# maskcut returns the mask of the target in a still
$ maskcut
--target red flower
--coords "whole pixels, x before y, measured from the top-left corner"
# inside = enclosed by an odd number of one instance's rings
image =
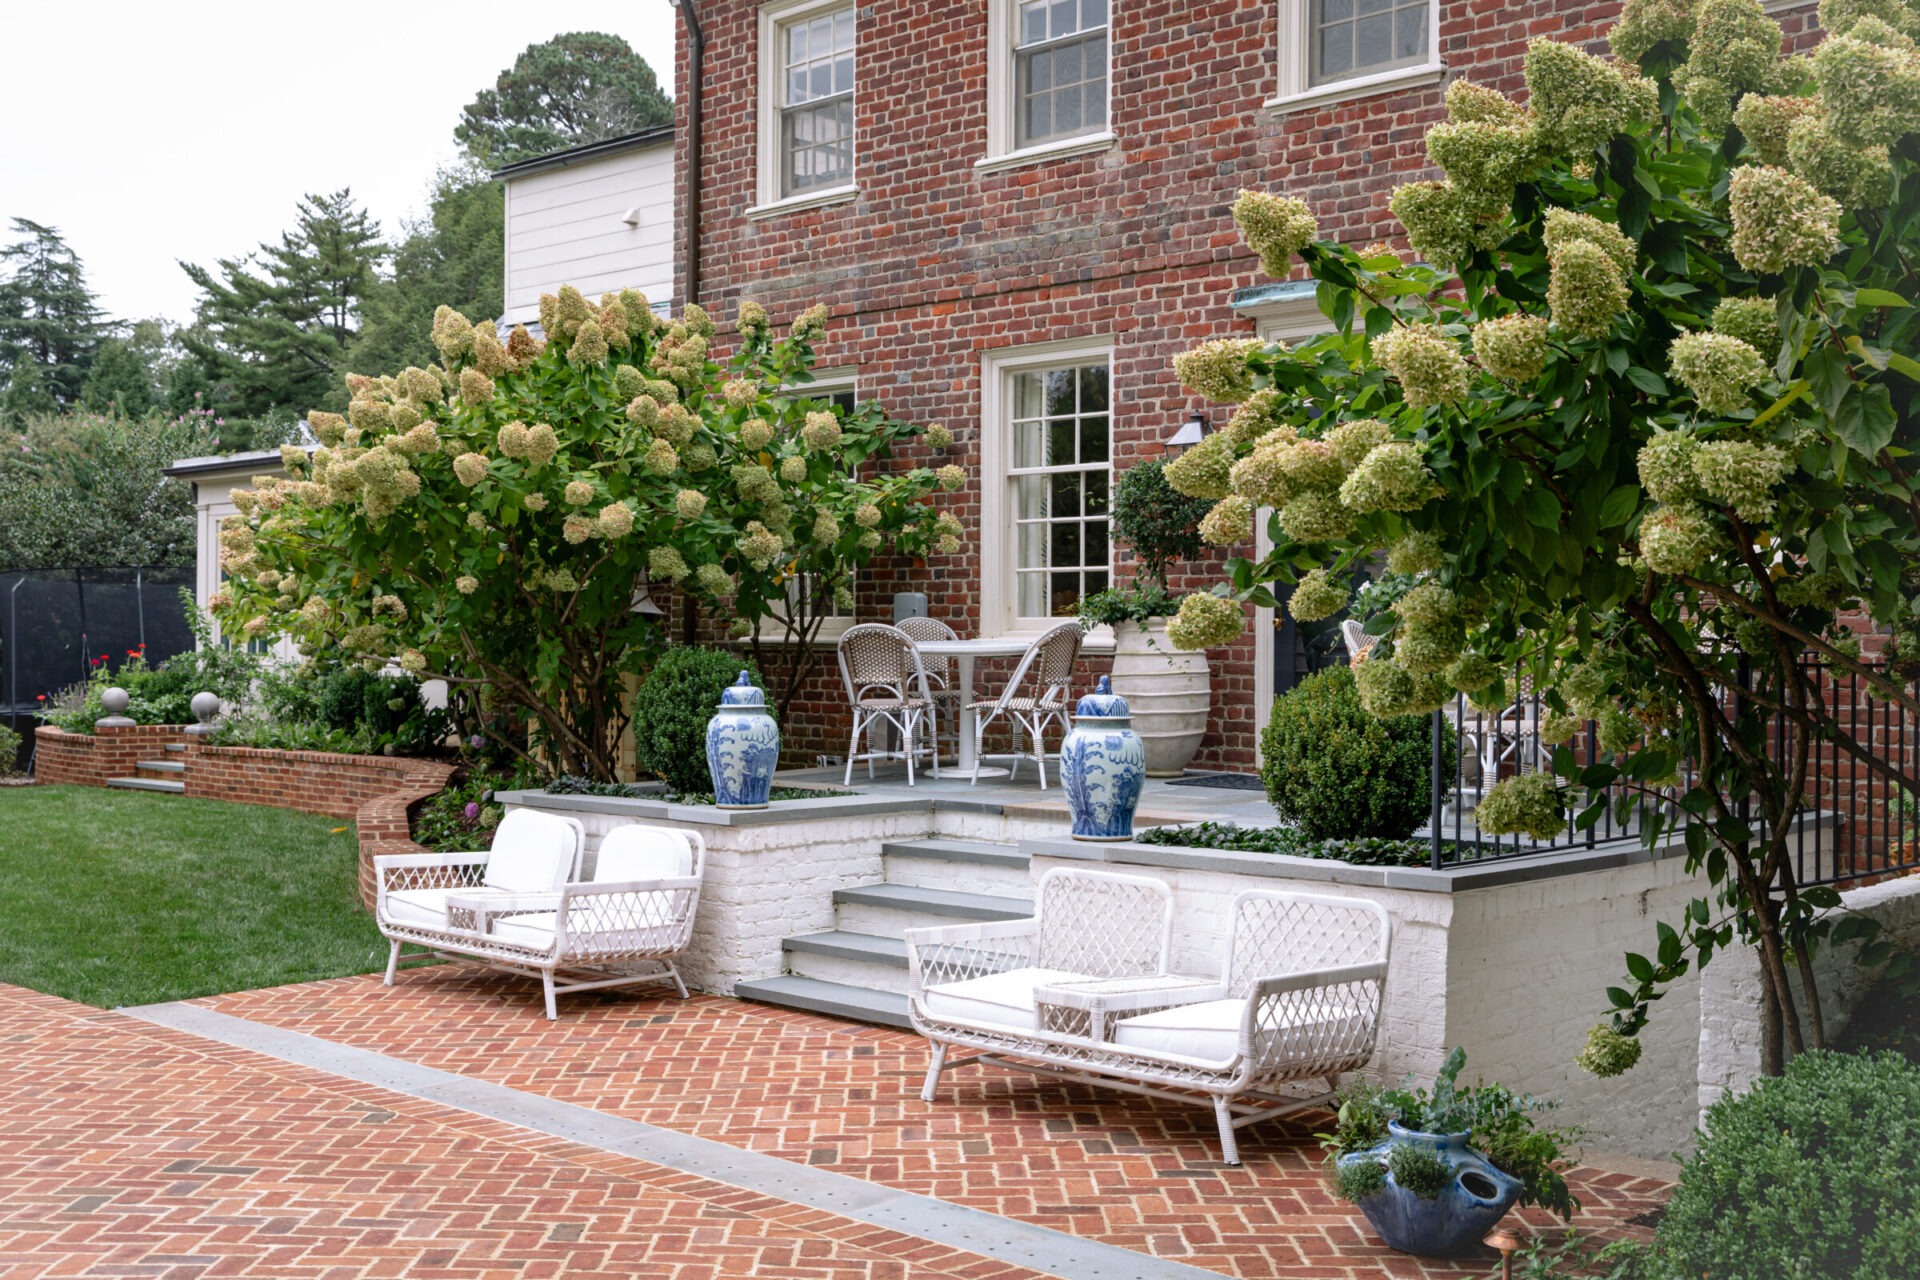
[[[37,696],[39,701],[45,701],[48,695],[42,694]]]

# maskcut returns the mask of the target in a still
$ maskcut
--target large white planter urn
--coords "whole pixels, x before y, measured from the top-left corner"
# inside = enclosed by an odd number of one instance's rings
[[[1124,697],[1131,710],[1132,727],[1145,744],[1147,776],[1153,777],[1179,776],[1195,753],[1207,729],[1210,707],[1210,671],[1204,651],[1183,651],[1175,648],[1167,637],[1165,617],[1154,617],[1144,625],[1125,621],[1114,625],[1115,645],[1112,673],[1112,691]]]

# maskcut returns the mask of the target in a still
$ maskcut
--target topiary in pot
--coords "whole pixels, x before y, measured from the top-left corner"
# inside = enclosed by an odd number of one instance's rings
[[[1871,1056],[1812,1051],[1795,1058],[1781,1077],[1760,1080],[1748,1093],[1725,1096],[1707,1110],[1694,1155],[1686,1161],[1643,1272],[1650,1277],[1819,1277],[1837,1280],[1881,1280],[1912,1275],[1920,1250],[1920,1068],[1891,1052]]]
[[[1405,838],[1418,828],[1431,812],[1432,725],[1426,716],[1375,717],[1362,706],[1351,669],[1342,665],[1310,676],[1276,701],[1263,740],[1262,776],[1270,800],[1280,815],[1315,839]],[[1443,778],[1455,768],[1458,748],[1453,734],[1442,734]]]
[[[1142,579],[1164,586],[1168,565],[1200,556],[1204,544],[1197,527],[1214,505],[1210,500],[1192,498],[1177,491],[1166,481],[1163,462],[1155,458],[1132,465],[1119,476],[1114,490],[1113,517],[1115,535],[1133,548]]]
[[[704,793],[713,790],[706,752],[706,729],[724,691],[745,669],[755,684],[763,684],[754,663],[738,653],[718,649],[679,647],[669,649],[654,666],[633,697],[631,713],[637,763],[641,771],[657,777],[677,792]]]

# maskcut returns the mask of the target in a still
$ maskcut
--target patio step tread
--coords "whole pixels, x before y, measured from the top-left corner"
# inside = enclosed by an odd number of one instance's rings
[[[790,952],[797,951],[863,961],[900,969],[907,968],[907,955],[904,940],[843,930],[831,930],[787,937],[783,941],[783,949]]]
[[[138,770],[179,774],[185,772],[187,766],[184,761],[173,761],[160,760],[156,761],[139,761],[135,763]]]
[[[166,780],[140,777],[107,778],[105,785],[109,788],[138,790],[171,794],[185,794],[185,781]]]
[[[1025,871],[1030,866],[1030,855],[1023,853],[1014,845],[985,842],[935,838],[909,841],[888,841],[882,844],[882,856],[915,858],[1001,867]]]
[[[186,743],[168,743],[163,745],[165,751],[171,753],[184,753],[186,750]]]
[[[907,997],[903,994],[884,992],[794,975],[738,982],[733,990],[736,997],[782,1007],[900,1028],[910,1028]]]
[[[1014,920],[1031,917],[1034,913],[1032,900],[890,884],[874,884],[836,890],[832,897],[836,905],[849,903],[980,921]]]

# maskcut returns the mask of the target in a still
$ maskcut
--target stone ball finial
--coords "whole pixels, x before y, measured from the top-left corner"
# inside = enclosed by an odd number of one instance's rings
[[[130,704],[130,694],[124,689],[117,687],[109,687],[102,695],[102,706],[110,716],[123,716]]]
[[[192,713],[200,724],[205,725],[212,723],[220,708],[220,697],[210,691],[203,691],[193,697],[190,704]]]

